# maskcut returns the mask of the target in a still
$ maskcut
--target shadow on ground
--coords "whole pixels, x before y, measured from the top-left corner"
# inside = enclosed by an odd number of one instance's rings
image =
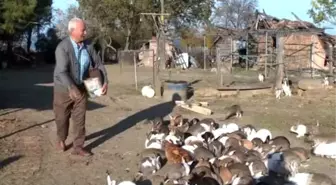
[[[46,66],[35,69],[8,70],[1,71],[0,76],[0,109],[33,109],[42,111],[43,110],[52,110],[53,92],[53,65]],[[88,110],[93,110],[104,107],[103,105],[99,104],[89,101],[88,106]]]
[[[4,161],[0,161],[0,169],[1,169],[10,164],[18,160],[24,156],[21,155],[15,155],[17,156],[7,157],[9,158],[2,160]]]
[[[146,120],[154,119],[156,117],[164,117],[171,113],[175,106],[175,100],[180,100],[181,98],[178,94],[174,94],[172,98],[172,101],[169,101],[155,105],[143,110],[136,113],[120,121],[114,125],[97,132],[91,134],[86,137],[86,140],[96,139],[94,141],[89,144],[85,147],[86,149],[91,150],[96,147],[102,144],[113,137],[117,135],[134,126],[138,123],[143,121]]]
[[[0,139],[3,139],[11,136],[17,133],[19,133],[30,129],[35,127],[42,126],[42,125],[51,123],[56,119],[52,119],[39,123],[26,127],[10,133],[2,136],[0,136]]]

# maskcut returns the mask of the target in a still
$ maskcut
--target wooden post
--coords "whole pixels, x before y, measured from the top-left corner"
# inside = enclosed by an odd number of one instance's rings
[[[119,61],[120,71],[120,75],[122,72],[123,68],[123,64],[122,59],[121,61],[119,56],[118,63]],[[117,55],[120,56],[120,54]],[[119,50],[118,52],[120,52]]]
[[[203,40],[203,56],[204,70],[206,70],[206,36],[204,33]]]
[[[313,44],[311,44],[310,47],[310,66],[311,74],[311,78],[315,77],[314,76],[313,65],[312,67],[313,63],[313,58],[312,60],[313,52]]]
[[[133,55],[134,67],[134,73],[135,85],[135,89],[138,90],[138,86],[137,73],[137,68],[136,57],[135,53],[137,52],[133,51]]]
[[[160,57],[161,60],[160,61],[161,69],[165,69],[166,67],[166,60],[167,62],[166,57],[166,39],[164,34],[162,30],[161,34],[162,32],[161,38],[160,36],[161,40],[161,53],[162,57]]]
[[[155,85],[156,85],[156,81],[155,77],[156,79],[155,73],[156,75],[155,68],[156,70],[155,65],[155,56],[156,58],[155,54],[154,49],[152,50],[153,56],[152,54],[153,58],[152,56],[152,62],[153,76],[153,84],[152,85],[156,91]],[[154,93],[156,94],[157,92]]]
[[[284,50],[283,52],[284,46],[283,39],[281,39],[281,35],[278,33],[276,37],[277,53],[277,59],[276,57],[277,63],[277,71],[275,84],[275,88],[277,89],[281,89],[282,87],[282,82],[284,75],[284,69],[283,58]]]
[[[267,70],[268,56],[268,32],[266,32],[265,39],[265,64],[264,75],[266,79],[267,76]]]
[[[232,75],[233,61],[233,40],[231,36],[231,54],[230,52],[231,60],[230,68],[230,72]]]
[[[248,40],[249,36],[247,32],[246,41],[246,55],[245,59],[246,63],[245,61],[246,65],[245,68],[246,66],[246,72],[248,70],[249,56],[248,58],[249,54],[249,44]]]
[[[222,80],[221,64],[222,63],[220,59],[221,56],[220,55],[219,49],[221,48],[216,48],[216,54],[217,70],[217,75],[219,79],[218,78],[219,82],[219,86],[222,86],[223,85]]]
[[[153,63],[154,67],[154,76],[155,82],[154,84],[155,94],[158,98],[161,94],[161,85],[159,75],[159,64],[161,59],[159,55],[160,51],[159,43],[160,41],[159,36],[160,38],[160,33],[158,33],[157,36],[157,45],[156,60],[154,64]]]
[[[328,61],[329,67],[329,76],[333,76],[333,61],[334,63],[333,54],[333,48],[332,44],[329,43],[328,45],[328,49],[329,63]]]

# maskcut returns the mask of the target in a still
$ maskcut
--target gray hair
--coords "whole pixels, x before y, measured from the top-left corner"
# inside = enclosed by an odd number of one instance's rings
[[[76,22],[80,21],[84,21],[84,20],[77,17],[75,17],[71,19],[68,24],[68,30],[69,34],[74,28],[75,30],[76,24]]]

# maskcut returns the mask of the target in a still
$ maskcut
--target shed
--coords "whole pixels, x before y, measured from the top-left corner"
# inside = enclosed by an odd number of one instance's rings
[[[284,35],[279,38],[284,40],[284,50],[286,66],[287,69],[294,69],[313,68],[321,70],[329,70],[327,59],[330,54],[335,55],[335,50],[332,54],[329,49],[334,50],[336,43],[336,39],[330,35],[325,33],[323,29],[317,27],[313,24],[309,22],[298,20],[294,21],[286,19],[281,19],[257,12],[256,15],[256,19],[251,25],[249,29],[251,31],[255,30],[257,31],[264,30],[265,34],[254,35],[256,51],[256,55],[258,55],[258,62],[262,64],[266,61],[264,56],[266,48],[267,48],[268,53],[274,53],[276,44],[275,33],[278,32],[289,33]],[[268,46],[266,47],[266,32],[273,33],[267,36],[267,40]],[[275,60],[274,56],[271,60]]]

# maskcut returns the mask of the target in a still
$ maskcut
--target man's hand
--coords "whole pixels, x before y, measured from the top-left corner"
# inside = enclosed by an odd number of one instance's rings
[[[68,89],[69,91],[69,95],[71,99],[75,101],[76,100],[80,98],[82,94],[80,92],[77,87],[73,85],[74,86],[72,86]]]
[[[102,95],[106,95],[108,87],[108,84],[106,83],[105,82],[102,88]]]

